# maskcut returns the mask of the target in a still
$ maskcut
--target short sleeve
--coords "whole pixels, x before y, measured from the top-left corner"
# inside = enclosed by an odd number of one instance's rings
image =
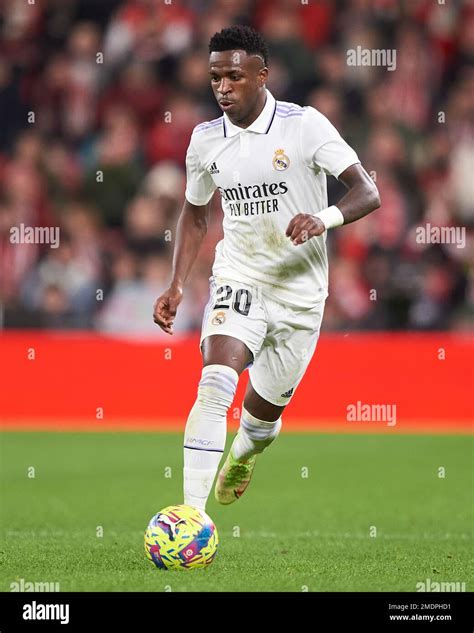
[[[303,157],[306,164],[324,169],[327,173],[337,177],[350,166],[360,162],[356,152],[347,144],[327,118],[315,109],[307,106],[302,119],[301,138]]]
[[[202,206],[208,203],[216,189],[216,186],[210,175],[200,162],[199,157],[194,146],[192,137],[187,151],[186,160],[186,174],[187,178],[185,196],[190,203],[197,206]]]

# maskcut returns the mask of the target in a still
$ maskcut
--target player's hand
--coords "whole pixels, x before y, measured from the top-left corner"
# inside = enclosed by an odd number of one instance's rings
[[[317,217],[313,215],[300,213],[292,218],[286,230],[286,236],[290,238],[294,245],[299,245],[309,240],[310,238],[321,235],[326,229],[322,221]]]
[[[171,286],[168,290],[161,295],[156,301],[154,305],[154,312],[153,314],[154,322],[158,325],[167,333],[171,335],[173,334],[173,324],[177,309],[182,299],[183,295],[182,288]]]

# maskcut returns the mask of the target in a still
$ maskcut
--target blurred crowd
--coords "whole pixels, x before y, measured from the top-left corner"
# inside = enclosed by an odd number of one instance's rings
[[[132,335],[166,336],[152,321],[153,300],[168,286],[176,224],[182,206],[185,183],[184,162],[190,135],[195,124],[221,115],[209,87],[207,43],[215,32],[234,23],[250,24],[262,31],[271,49],[269,88],[277,98],[315,107],[331,120],[357,152],[379,188],[383,206],[367,219],[330,232],[330,292],[324,320],[324,330],[367,329],[467,329],[474,302],[472,231],[474,227],[474,7],[469,1],[385,0],[95,0],[9,0],[0,5],[0,286],[3,327],[86,328]],[[177,332],[199,329],[207,294],[215,243],[222,235],[219,195],[214,196],[211,222],[203,248],[190,277],[176,323]],[[397,69],[347,65],[347,50],[357,48],[397,50]],[[11,243],[9,228],[23,224],[31,227],[60,226],[60,245]],[[416,239],[417,226],[465,226],[466,245],[423,243]],[[330,203],[335,203],[345,190],[336,179],[328,179]]]

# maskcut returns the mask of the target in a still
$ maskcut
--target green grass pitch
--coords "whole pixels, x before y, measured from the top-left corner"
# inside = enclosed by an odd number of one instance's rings
[[[1,591],[9,591],[11,582],[59,582],[61,591],[416,591],[416,583],[426,581],[465,582],[467,591],[472,590],[470,571],[472,504],[471,437],[463,435],[343,435],[282,433],[277,442],[258,459],[253,481],[242,499],[230,506],[219,506],[211,495],[207,510],[217,525],[220,541],[217,557],[208,569],[183,572],[169,572],[156,569],[143,556],[143,532],[149,520],[161,507],[182,502],[182,435],[177,433],[11,433],[4,433],[1,442],[2,508]]]

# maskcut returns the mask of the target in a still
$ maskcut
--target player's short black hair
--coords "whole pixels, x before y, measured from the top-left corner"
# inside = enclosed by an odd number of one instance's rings
[[[268,45],[261,34],[250,26],[235,25],[221,30],[212,36],[209,43],[209,53],[232,50],[243,50],[248,54],[259,54],[263,59],[266,66],[267,64],[269,53]]]

